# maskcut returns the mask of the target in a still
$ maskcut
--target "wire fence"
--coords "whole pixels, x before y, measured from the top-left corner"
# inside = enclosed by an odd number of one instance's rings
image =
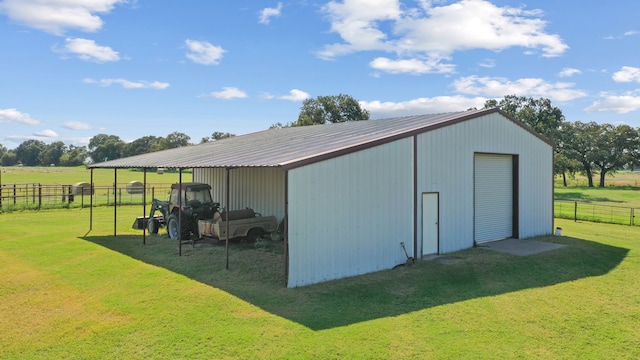
[[[141,184],[133,187],[129,184],[118,184],[114,186],[94,186],[92,191],[91,186],[85,182],[85,186],[69,185],[52,185],[36,183],[21,183],[17,184],[1,184],[0,189],[0,212],[23,210],[33,210],[63,208],[82,208],[92,206],[113,206],[142,204],[146,194],[146,201],[149,205],[154,197],[166,200],[171,188],[171,184],[157,183],[148,183],[146,188]],[[93,192],[93,200],[90,198]]]
[[[554,211],[555,217],[568,219],[579,220],[617,224],[632,225],[640,225],[640,222],[635,222],[635,212],[636,208],[604,205],[598,204],[585,203],[574,201],[566,201],[556,200],[554,203]]]
[[[167,199],[170,192],[171,184],[163,183],[148,183],[146,188],[139,183],[133,187],[129,184],[118,184],[114,186],[93,186],[93,200],[91,200],[91,188],[89,184],[79,188],[75,185],[51,185],[36,183],[20,183],[18,184],[1,184],[0,189],[0,212],[23,210],[33,210],[63,208],[82,208],[92,206],[113,206],[142,204],[144,198],[149,205],[153,198]],[[554,205],[554,211],[555,217],[568,219],[630,225],[640,225],[640,221],[635,221],[635,208],[604,205],[571,201],[555,200]]]

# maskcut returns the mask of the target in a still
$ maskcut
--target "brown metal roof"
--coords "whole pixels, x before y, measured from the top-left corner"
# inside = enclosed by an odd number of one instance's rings
[[[500,113],[547,143],[552,144],[520,121],[514,119],[498,109],[459,112],[425,115],[312,126],[271,129],[206,143],[155,152],[93,164],[88,168],[148,168],[152,167],[175,168],[208,168],[261,167],[280,167],[289,169],[374,146],[496,112]]]

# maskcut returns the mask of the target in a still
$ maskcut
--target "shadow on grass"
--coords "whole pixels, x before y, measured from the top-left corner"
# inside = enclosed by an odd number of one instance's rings
[[[542,237],[535,240],[566,244],[563,248],[530,256],[520,257],[480,248],[474,248],[447,255],[448,261],[421,261],[411,267],[405,267],[293,289],[285,289],[283,242],[262,243],[258,249],[254,244],[235,243],[230,246],[229,270],[225,270],[225,246],[204,244],[183,246],[183,256],[177,256],[177,245],[164,236],[151,236],[143,246],[141,236],[89,236],[84,239],[152,265],[158,266],[227,292],[271,313],[298,323],[314,330],[328,329],[380,318],[396,316],[432,307],[478,298],[503,294],[526,289],[544,287],[564,282],[606,274],[622,262],[629,250],[569,237]]]
[[[597,197],[586,194],[579,192],[566,192],[560,193],[556,192],[554,195],[554,200],[565,201],[576,201],[588,203],[593,202],[605,202],[622,203],[625,201],[619,200],[614,200],[604,197]]]

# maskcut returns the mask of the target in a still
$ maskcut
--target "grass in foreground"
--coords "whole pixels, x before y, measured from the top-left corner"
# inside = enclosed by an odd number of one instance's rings
[[[230,270],[224,270],[224,248],[210,245],[185,246],[183,256],[177,256],[177,247],[165,237],[150,237],[144,246],[140,236],[128,229],[139,208],[118,208],[118,236],[113,238],[112,208],[94,209],[95,228],[88,235],[88,209],[0,214],[0,358],[341,358],[640,358],[640,229],[626,226],[557,221],[566,236],[538,238],[569,245],[561,249],[524,258],[477,248],[447,255],[458,262],[421,261],[416,265],[297,289],[284,289],[284,262],[280,243],[271,243],[258,249],[249,244],[234,244],[230,251]]]

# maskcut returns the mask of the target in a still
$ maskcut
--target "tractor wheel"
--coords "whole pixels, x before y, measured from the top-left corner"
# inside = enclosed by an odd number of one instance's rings
[[[167,230],[169,237],[173,240],[188,240],[190,237],[190,233],[188,225],[188,220],[183,217],[182,222],[182,228],[180,228],[179,220],[177,214],[172,214],[168,217],[167,224]]]
[[[150,235],[151,234],[157,234],[159,229],[159,225],[160,225],[158,220],[154,218],[151,218],[148,220],[147,229]]]

